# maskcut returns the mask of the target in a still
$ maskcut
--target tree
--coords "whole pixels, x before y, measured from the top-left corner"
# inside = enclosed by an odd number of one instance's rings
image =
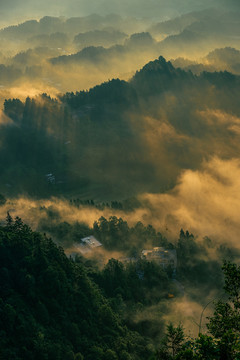
[[[13,224],[13,219],[9,212],[7,212],[6,223],[6,224],[8,228],[12,226]]]
[[[174,327],[172,323],[170,323],[167,327],[167,331],[165,336],[162,341],[162,345],[158,351],[157,354],[157,359],[162,360],[175,359],[176,355],[182,350],[184,342],[184,333],[183,328],[180,323],[177,327]]]
[[[225,278],[225,282],[224,289],[228,297],[227,301],[219,300],[215,305],[215,311],[213,317],[209,318],[208,328],[211,334],[220,341],[219,345],[220,347],[222,359],[236,359],[240,357],[240,267],[235,264],[229,262],[225,262],[222,268]]]
[[[215,303],[215,308],[214,315],[208,318],[209,322],[207,326],[210,334],[205,334],[199,333],[198,337],[194,339],[186,340],[181,325],[175,328],[172,324],[168,325],[166,334],[156,355],[156,359],[167,360],[173,359],[176,360],[188,360],[233,360],[240,359],[240,267],[230,262],[225,261],[222,268],[225,279],[224,289],[227,296],[227,301],[221,300]]]

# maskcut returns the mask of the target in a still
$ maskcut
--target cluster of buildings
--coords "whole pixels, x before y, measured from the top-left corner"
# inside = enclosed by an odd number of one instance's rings
[[[141,259],[144,259],[148,261],[153,261],[161,265],[165,269],[169,267],[176,271],[177,265],[177,255],[176,250],[167,250],[162,247],[155,247],[152,249],[146,250],[142,250],[141,255]],[[81,239],[81,243],[75,243],[73,247],[73,254],[81,253],[83,255],[87,255],[103,246],[99,241],[92,235]],[[138,260],[135,258],[124,258],[119,261],[128,262],[132,262]]]

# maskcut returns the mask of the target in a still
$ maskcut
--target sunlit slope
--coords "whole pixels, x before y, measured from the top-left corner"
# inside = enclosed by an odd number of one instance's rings
[[[161,57],[147,64],[128,82],[115,79],[86,91],[65,94],[56,99],[52,99],[45,95],[33,99],[27,98],[24,103],[17,99],[5,101],[3,125],[1,127],[1,139],[0,158],[2,171],[1,184],[1,191],[12,193],[26,192],[35,195],[67,193],[82,194],[95,198],[99,196],[97,189],[107,189],[102,193],[123,197],[129,193],[164,190],[172,186],[182,169],[197,169],[203,160],[215,155],[225,158],[235,157],[239,150],[239,105],[238,96],[240,84],[239,77],[226,72],[206,73],[197,76],[188,71],[174,68],[171,63]]]

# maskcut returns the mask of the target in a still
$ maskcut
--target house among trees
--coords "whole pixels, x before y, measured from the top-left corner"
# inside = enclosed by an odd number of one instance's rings
[[[169,266],[170,266],[174,269],[176,269],[177,265],[177,257],[176,250],[166,250],[165,248],[161,247],[154,247],[153,249],[149,250],[142,250],[142,254],[141,255],[142,259],[145,259],[149,261],[154,261],[160,264],[165,268]]]
[[[81,252],[83,255],[88,253],[91,252],[97,248],[101,247],[103,245],[93,236],[89,236],[81,239],[81,243],[78,243],[74,244],[74,248],[78,251],[76,252]]]
[[[55,176],[51,173],[45,175],[47,182],[51,184],[55,184]]]

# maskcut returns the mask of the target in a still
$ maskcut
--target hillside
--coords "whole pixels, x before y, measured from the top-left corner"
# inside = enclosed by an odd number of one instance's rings
[[[146,348],[145,341],[138,333],[130,331],[121,321],[119,315],[112,310],[109,302],[89,276],[86,268],[83,264],[74,262],[67,258],[62,249],[57,247],[51,240],[33,231],[18,218],[14,222],[9,215],[6,226],[1,226],[0,248],[1,264],[0,326],[1,330],[0,355],[2,359],[66,359],[98,359],[140,359],[147,358],[150,353]]]
[[[2,192],[14,194],[26,192],[35,196],[42,196],[61,193],[79,195],[84,197],[84,193],[88,193],[88,198],[98,199],[100,192],[103,201],[108,187],[109,198],[125,198],[146,189],[152,191],[167,188],[173,186],[180,171],[184,168],[197,168],[204,157],[212,156],[219,153],[218,141],[222,140],[221,153],[223,157],[231,156],[238,149],[237,134],[237,118],[240,113],[239,103],[237,94],[240,86],[240,78],[227,72],[203,73],[198,76],[175,67],[161,57],[147,64],[128,82],[117,79],[101,84],[87,91],[63,94],[57,99],[52,99],[45,94],[34,99],[27,98],[25,102],[15,99],[5,100],[4,113],[8,122],[2,127],[1,136],[0,162],[3,170],[0,187]],[[162,154],[158,160],[152,157],[153,146]],[[223,112],[228,119],[224,122],[218,122],[218,113]],[[47,174],[53,174],[54,181],[48,182]],[[150,141],[149,136],[153,136],[154,141]],[[190,157],[187,149],[191,149]],[[18,182],[14,182],[17,174]],[[213,125],[217,120],[218,126]]]

